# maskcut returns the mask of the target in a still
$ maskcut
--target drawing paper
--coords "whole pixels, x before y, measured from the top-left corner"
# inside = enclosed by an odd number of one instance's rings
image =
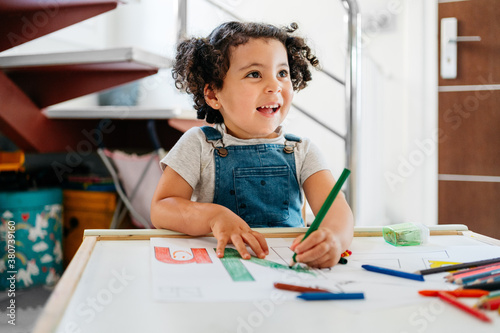
[[[221,260],[215,254],[216,242],[215,238],[151,238],[150,242],[152,287],[153,298],[158,301],[169,302],[235,302],[265,300],[272,300],[277,304],[288,301],[305,302],[295,297],[300,293],[278,290],[273,287],[274,282],[326,288],[334,292],[364,292],[368,303],[362,300],[342,301],[340,306],[357,312],[375,308],[393,307],[416,302],[429,302],[418,294],[418,290],[429,289],[454,290],[459,286],[444,281],[445,273],[425,276],[425,282],[417,281],[365,271],[360,267],[365,263],[410,272],[437,266],[496,257],[500,256],[500,248],[482,243],[473,239],[466,240],[461,236],[461,243],[456,243],[453,236],[433,236],[430,243],[419,246],[397,247],[388,244],[379,237],[355,238],[349,249],[353,252],[346,265],[336,265],[330,269],[287,268],[294,253],[288,248],[294,239],[270,238],[266,239],[271,253],[263,260],[254,257],[250,260],[242,260],[232,246],[226,247],[226,257]]]

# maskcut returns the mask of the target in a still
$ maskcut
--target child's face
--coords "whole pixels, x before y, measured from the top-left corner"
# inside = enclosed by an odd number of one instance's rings
[[[293,96],[293,90],[289,70],[287,53],[283,44],[277,39],[251,39],[246,43],[231,49],[230,66],[223,83],[223,88],[215,93],[220,105],[219,109],[224,118],[224,122],[229,134],[242,139],[257,138],[269,138],[278,136],[275,131],[288,114]]]

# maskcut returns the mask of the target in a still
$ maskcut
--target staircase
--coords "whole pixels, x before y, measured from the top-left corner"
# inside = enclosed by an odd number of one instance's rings
[[[120,129],[113,127],[113,133],[107,133],[103,121],[95,118],[115,118],[125,123],[125,118],[140,119],[156,118],[160,114],[166,118],[176,116],[175,110],[137,110],[127,109],[127,118],[119,108],[101,107],[97,110],[81,110],[70,117],[54,115],[47,111],[49,106],[85,95],[104,90],[156,74],[160,68],[170,67],[169,59],[135,48],[117,48],[105,50],[12,56],[0,56],[0,131],[10,138],[19,148],[27,152],[54,152],[87,149],[90,142],[96,148],[100,136],[109,134],[110,147],[123,146],[131,141],[129,133],[136,133],[137,138],[131,146],[136,147],[141,145],[141,138],[147,138],[145,120],[126,123]],[[0,52],[103,13],[115,9],[119,0],[3,0],[0,6]]]

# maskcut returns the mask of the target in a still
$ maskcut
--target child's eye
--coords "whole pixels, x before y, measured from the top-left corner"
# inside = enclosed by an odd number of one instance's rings
[[[258,78],[260,77],[260,73],[256,71],[254,72],[252,72],[246,75],[248,76],[245,77],[254,78]]]
[[[278,75],[280,77],[286,77],[288,76],[288,72],[287,70],[283,70],[279,72]]]

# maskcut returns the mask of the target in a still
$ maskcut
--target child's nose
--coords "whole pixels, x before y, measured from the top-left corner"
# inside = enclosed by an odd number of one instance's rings
[[[282,89],[281,85],[279,81],[275,79],[270,79],[267,83],[266,88],[266,92],[269,93],[277,93],[282,91]]]

